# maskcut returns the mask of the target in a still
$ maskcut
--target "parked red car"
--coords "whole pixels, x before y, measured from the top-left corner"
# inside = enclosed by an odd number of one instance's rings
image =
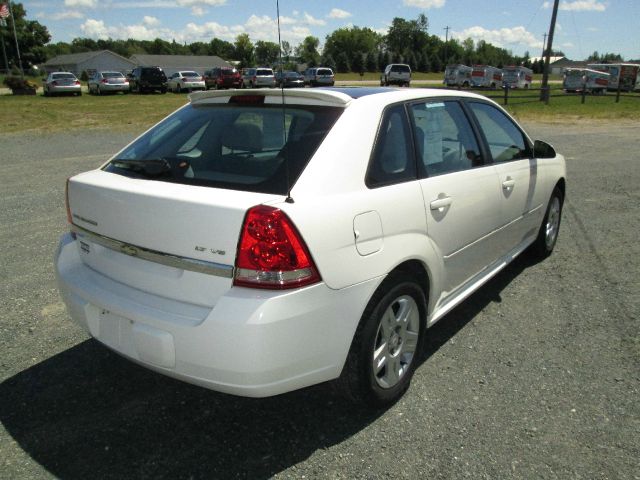
[[[205,71],[204,76],[206,90],[213,88],[215,89],[240,88],[242,81],[241,75],[236,68],[224,67],[216,67],[212,69]]]

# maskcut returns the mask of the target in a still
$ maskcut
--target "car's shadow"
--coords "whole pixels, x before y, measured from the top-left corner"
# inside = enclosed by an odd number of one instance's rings
[[[16,375],[0,384],[0,418],[6,430],[26,453],[55,476],[64,479],[117,478],[268,478],[304,460],[319,450],[339,443],[365,428],[385,412],[351,406],[334,395],[323,385],[267,399],[249,399],[224,395],[176,381],[137,366],[111,352],[95,341],[88,340]],[[426,359],[471,320],[488,304],[496,300],[504,287],[531,264],[524,258],[516,261],[430,330]]]

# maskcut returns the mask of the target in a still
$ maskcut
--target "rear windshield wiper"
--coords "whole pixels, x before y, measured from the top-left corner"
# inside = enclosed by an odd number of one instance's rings
[[[162,158],[163,159],[148,159],[144,160],[132,159],[115,159],[110,162],[114,167],[126,169],[145,174],[149,176],[158,176],[166,173],[171,172],[172,168],[170,164],[166,159]]]

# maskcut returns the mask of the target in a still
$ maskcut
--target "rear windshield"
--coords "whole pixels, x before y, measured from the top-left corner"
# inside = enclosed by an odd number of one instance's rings
[[[182,76],[185,77],[197,77],[201,76],[197,73],[192,71],[184,71],[186,72],[181,72]]]
[[[223,76],[229,76],[234,75],[238,73],[236,69],[222,69],[221,72]]]
[[[410,67],[407,65],[393,65],[391,68],[392,73],[393,72],[402,73],[410,73]]]
[[[149,68],[147,69],[142,69],[141,74],[149,78],[164,79],[166,79],[166,76],[163,70],[153,68]]]
[[[333,74],[332,70],[328,69],[318,69],[316,73],[316,75],[331,75]]]
[[[293,185],[317,148],[342,112],[342,108],[288,105],[283,111],[282,106],[229,104],[190,104],[171,115],[122,151],[105,167],[106,171],[131,177],[236,190],[283,194]]]
[[[102,75],[105,78],[121,78],[125,76],[122,73],[118,72],[103,72]]]
[[[61,73],[57,74],[53,74],[52,77],[54,79],[73,79],[77,78],[72,74],[70,73]]]
[[[270,76],[274,75],[273,71],[270,69],[257,69],[256,74],[258,76]]]

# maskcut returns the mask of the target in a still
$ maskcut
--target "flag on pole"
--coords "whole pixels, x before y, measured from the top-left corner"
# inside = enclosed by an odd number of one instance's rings
[[[0,18],[4,19],[10,16],[10,14],[8,6],[6,3],[4,3],[0,5]]]

